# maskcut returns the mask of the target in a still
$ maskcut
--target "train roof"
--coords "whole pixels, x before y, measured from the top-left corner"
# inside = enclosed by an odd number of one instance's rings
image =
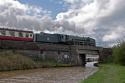
[[[94,38],[86,36],[82,36],[74,35],[63,34],[57,33],[49,33],[41,32],[38,34],[46,34],[59,35],[64,35],[74,37],[84,38],[87,39],[91,39],[96,40]]]
[[[13,31],[24,32],[33,33],[33,31],[25,30],[13,29],[0,27],[0,30],[6,30]]]

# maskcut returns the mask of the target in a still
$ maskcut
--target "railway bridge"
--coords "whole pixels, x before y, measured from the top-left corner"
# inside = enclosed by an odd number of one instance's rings
[[[79,57],[80,65],[81,63],[84,67],[85,65],[87,60],[91,61],[89,60],[93,60],[96,59],[94,60],[99,60],[99,59],[102,49],[103,48],[99,47],[94,46],[96,47],[92,46],[76,46],[76,49]]]
[[[23,54],[24,55],[28,56],[33,57],[41,58],[46,60],[47,59],[53,59],[57,61],[57,62],[66,63],[64,64],[79,65],[85,65],[86,61],[86,57],[90,57],[99,56],[102,49],[101,47],[88,46],[72,45],[66,45],[56,44],[40,43],[29,42],[17,41],[12,41],[0,40],[0,50],[14,50],[14,52],[18,52]]]

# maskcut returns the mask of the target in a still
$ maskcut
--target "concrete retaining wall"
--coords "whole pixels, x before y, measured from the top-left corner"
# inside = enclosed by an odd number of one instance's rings
[[[77,48],[80,48],[80,47],[76,46],[68,45],[50,44],[46,43],[46,45],[44,42],[44,44],[32,42],[15,41],[12,41],[0,40],[0,49],[5,50],[5,49],[8,50],[13,50],[13,52],[17,52],[23,54],[23,55],[35,58],[42,58],[43,60],[47,60],[52,59],[57,61],[58,62],[70,64],[75,65],[81,65],[83,62],[79,56],[79,54],[82,54],[78,51],[79,49]],[[87,48],[83,46],[84,47],[81,47],[81,50],[81,51],[85,51],[88,52],[84,49],[83,48]],[[96,48],[95,46],[93,49],[95,50],[94,48]],[[89,46],[88,49],[89,51]],[[83,54],[85,54],[84,52]]]
[[[79,57],[77,54],[78,53],[72,52],[72,53],[69,51],[53,51],[49,50],[51,51],[47,50],[42,50],[38,51],[30,50],[16,50],[16,52],[20,53],[26,56],[32,57],[38,59],[36,58],[40,58],[44,60],[54,60],[60,63],[69,64],[76,65],[80,65],[79,60],[78,61]]]

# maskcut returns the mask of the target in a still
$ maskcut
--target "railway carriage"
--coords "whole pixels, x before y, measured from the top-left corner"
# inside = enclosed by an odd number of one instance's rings
[[[0,28],[0,40],[8,40],[21,41],[33,41],[33,32],[32,31],[28,31],[20,30],[10,29]]]

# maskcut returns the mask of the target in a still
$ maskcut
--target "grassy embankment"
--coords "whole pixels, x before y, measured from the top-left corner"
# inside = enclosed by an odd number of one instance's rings
[[[64,66],[71,66],[67,64],[62,64],[57,62],[53,60],[43,60],[41,59],[35,60],[32,58],[24,56],[18,53],[14,53],[11,51],[3,51],[5,52],[1,52],[0,55],[0,71],[4,71],[17,70],[31,69],[36,68],[49,67]]]
[[[105,64],[101,65],[101,66],[98,72],[91,76],[87,79],[81,82],[82,83],[125,83],[125,66],[123,66],[112,64]]]

